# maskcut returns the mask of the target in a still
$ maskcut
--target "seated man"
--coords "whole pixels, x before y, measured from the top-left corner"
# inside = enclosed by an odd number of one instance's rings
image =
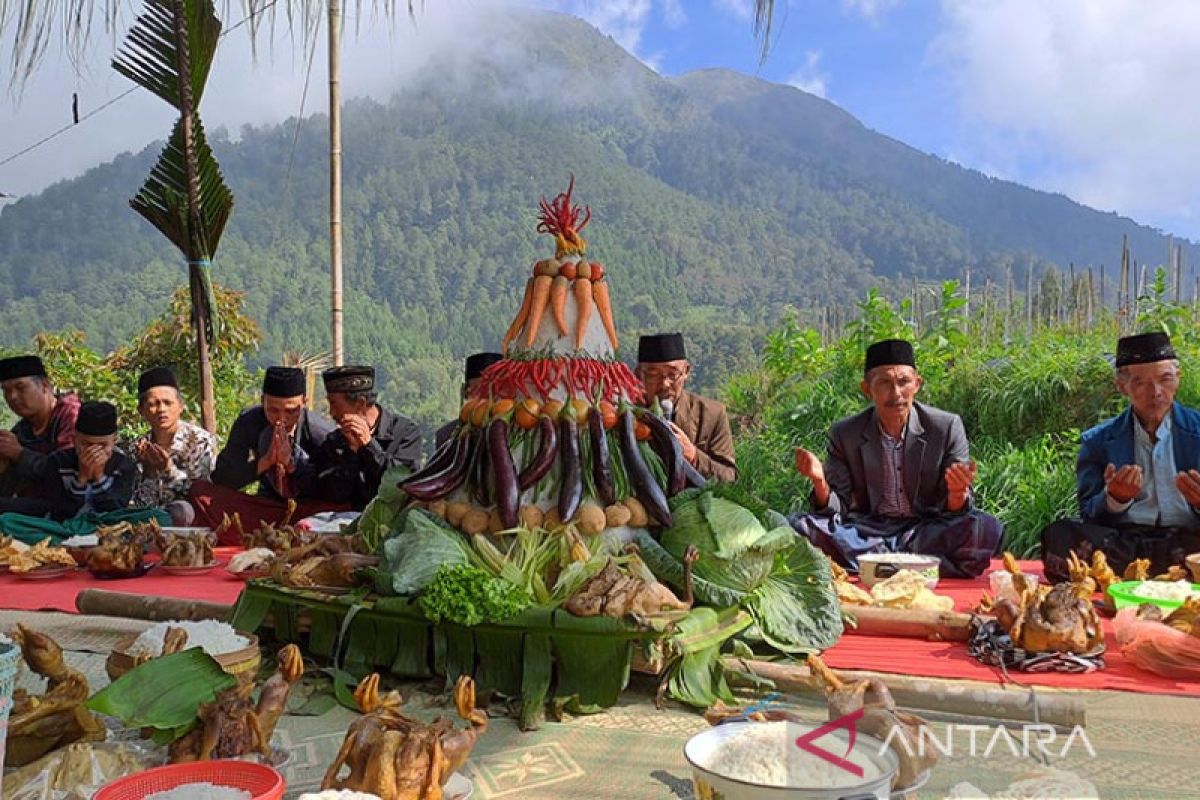
[[[969,460],[968,443],[960,417],[914,401],[923,382],[916,370],[912,344],[898,339],[873,343],[866,353],[865,378],[859,386],[874,406],[835,424],[829,436],[825,465],[811,452],[798,447],[795,454],[796,469],[813,484],[812,501],[815,513],[792,515],[792,525],[845,568],[857,571],[857,558],[864,553],[901,552],[939,556],[941,577],[975,577],[983,573],[1002,542],[1002,524],[995,518],[972,508],[971,490],[977,467]]]
[[[128,508],[136,476],[136,462],[117,446],[117,411],[112,404],[105,402],[87,402],[80,406],[75,425],[72,448],[55,452],[35,463],[31,477],[41,485],[41,497],[30,500],[26,513],[7,513],[0,515],[0,527],[5,533],[30,544],[49,537],[56,541],[69,536],[93,532],[98,525],[110,525],[125,521],[133,523],[153,519],[162,524],[169,522],[169,517],[160,511]]]
[[[334,427],[328,420],[306,409],[307,387],[304,371],[290,367],[269,367],[265,374],[261,404],[241,413],[232,426],[226,445],[219,454],[210,481],[194,481],[190,494],[198,523],[217,529],[226,513],[239,515],[244,530],[248,533],[267,523],[281,524],[287,515],[287,500],[295,500],[297,505],[292,522],[324,510],[341,510],[345,506],[316,499],[316,468],[313,460],[320,447]],[[229,530],[222,535],[222,544],[239,544],[237,531]],[[242,493],[242,488],[257,480],[258,494],[253,496]]]
[[[680,443],[684,456],[706,479],[732,482],[738,477],[730,424],[725,405],[687,391],[683,388],[690,374],[690,364],[686,357],[683,338],[678,332],[643,336],[639,339],[637,374],[645,387],[647,404],[658,398],[665,417]]]
[[[328,436],[317,454],[319,492],[322,497],[339,502],[348,502],[353,510],[362,510],[378,492],[381,478],[388,469],[399,465],[414,470],[420,465],[422,437],[417,425],[406,417],[395,414],[376,403],[375,370],[369,366],[343,366],[324,370],[323,377],[331,415],[340,427]]]
[[[0,431],[0,512],[36,512],[40,505],[26,505],[25,499],[39,497],[43,487],[34,478],[38,463],[54,452],[71,449],[74,445],[75,420],[81,405],[78,396],[72,393],[57,395],[38,356],[18,356],[0,360],[0,382],[7,405],[21,420],[10,431]]]
[[[1103,550],[1112,569],[1119,575],[1131,561],[1142,558],[1151,560],[1151,575],[1165,572],[1171,564],[1184,564],[1185,555],[1200,551],[1200,412],[1174,401],[1180,378],[1180,367],[1168,337],[1161,333],[1148,333],[1119,339],[1115,364],[1117,389],[1131,401],[1129,409],[1083,433],[1077,464],[1077,494],[1082,520],[1059,520],[1042,532],[1042,554],[1047,578],[1060,581],[1067,579],[1066,560],[1071,551],[1088,560],[1093,550]]]
[[[501,353],[481,352],[467,357],[465,361],[465,374],[461,392],[461,402],[465,402],[479,381],[484,371],[493,364],[503,359]],[[460,422],[456,419],[447,423],[437,430],[435,434],[435,449],[439,449],[448,441]]]
[[[195,512],[188,500],[188,493],[194,480],[208,480],[214,466],[217,449],[215,436],[197,425],[181,420],[184,404],[174,373],[167,366],[146,370],[140,377],[138,385],[138,411],[150,427],[150,431],[134,440],[131,449],[138,463],[138,474],[133,493],[133,505],[140,507],[160,507],[170,514],[173,526],[190,526],[194,520]]]

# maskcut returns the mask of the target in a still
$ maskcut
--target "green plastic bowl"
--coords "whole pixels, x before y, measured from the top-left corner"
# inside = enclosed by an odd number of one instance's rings
[[[1175,609],[1183,605],[1182,601],[1141,597],[1133,594],[1133,590],[1141,585],[1142,581],[1127,581],[1111,585],[1108,589],[1108,594],[1113,598],[1114,604],[1117,609],[1149,603],[1164,609]],[[1193,591],[1200,593],[1200,583],[1191,585]]]

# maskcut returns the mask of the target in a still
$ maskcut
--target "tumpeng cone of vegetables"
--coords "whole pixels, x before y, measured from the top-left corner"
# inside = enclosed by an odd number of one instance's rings
[[[567,190],[550,201],[540,200],[538,232],[554,237],[555,257],[536,261],[526,284],[523,302],[501,344],[505,358],[488,368],[461,408],[457,430],[424,468],[400,483],[400,488],[467,534],[494,533],[522,526],[554,529],[572,523],[584,534],[595,535],[607,528],[671,526],[670,496],[704,481],[683,457],[678,443],[663,418],[643,405],[644,389],[633,373],[613,355],[618,345],[606,268],[587,257],[587,243],[580,233],[591,219],[590,209],[572,203],[573,176]]]

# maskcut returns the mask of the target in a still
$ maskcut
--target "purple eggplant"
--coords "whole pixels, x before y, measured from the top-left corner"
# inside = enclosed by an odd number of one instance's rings
[[[477,446],[478,433],[471,432],[458,436],[446,445],[453,445],[452,456],[448,466],[440,471],[427,474],[428,466],[421,472],[402,481],[397,485],[412,498],[428,501],[438,499],[451,493],[463,483]]]
[[[588,426],[591,444],[592,477],[597,496],[605,506],[613,504],[617,501],[607,439],[602,416],[598,409],[593,409],[588,418]]]
[[[683,455],[678,439],[664,419],[649,411],[638,411],[639,418],[650,430],[652,447],[663,463],[667,478],[667,495],[672,497],[687,488],[687,478],[684,465],[688,463]]]
[[[485,508],[491,504],[489,480],[489,454],[489,449],[485,429],[479,432],[480,441],[475,450],[474,459],[469,469],[468,482],[468,488],[472,497],[477,504]]]
[[[520,491],[518,487],[518,477],[509,446],[507,421],[498,417],[489,424],[487,431],[487,440],[495,492],[495,500],[500,518],[504,528],[515,528],[519,523],[519,505]]]
[[[618,438],[624,464],[636,497],[644,506],[648,515],[664,527],[670,527],[673,521],[665,493],[654,477],[639,450],[635,430],[633,411],[627,410],[620,415],[618,423]]]
[[[559,492],[558,505],[559,517],[565,523],[574,517],[581,505],[583,493],[583,485],[578,427],[575,418],[568,412],[559,420],[559,447],[561,487]]]
[[[539,420],[539,446],[535,455],[528,465],[521,472],[518,481],[519,490],[524,491],[536,485],[543,478],[553,465],[557,456],[557,437],[554,420],[548,416],[542,416]]]

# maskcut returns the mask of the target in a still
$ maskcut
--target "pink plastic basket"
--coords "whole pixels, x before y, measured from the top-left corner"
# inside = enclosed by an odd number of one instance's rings
[[[273,767],[230,759],[163,766],[122,778],[105,786],[93,796],[93,800],[142,800],[150,794],[166,791],[191,783],[209,783],[250,792],[255,800],[281,800],[286,786],[283,776]]]

